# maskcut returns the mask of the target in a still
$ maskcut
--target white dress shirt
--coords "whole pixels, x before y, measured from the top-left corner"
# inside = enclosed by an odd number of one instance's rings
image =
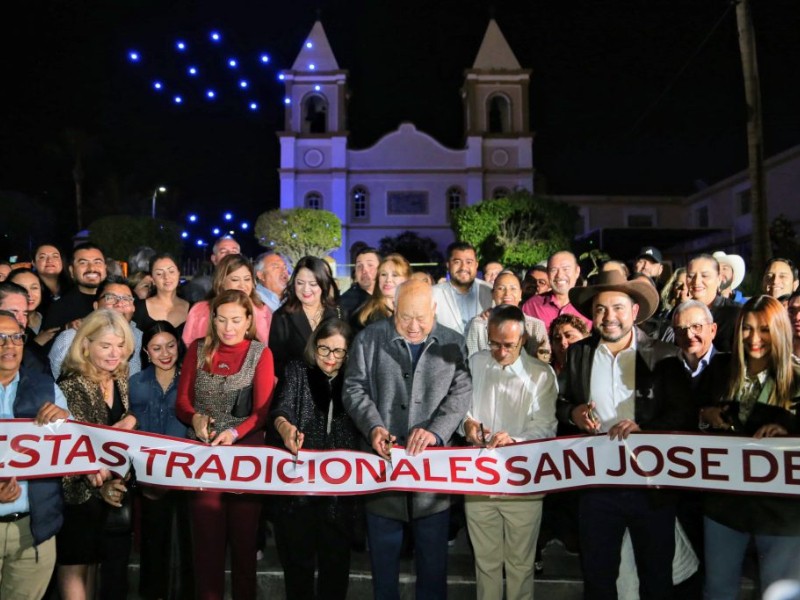
[[[592,365],[590,383],[590,397],[595,404],[595,413],[601,424],[600,432],[608,432],[610,428],[619,422],[626,419],[635,421],[635,376],[636,354],[636,333],[634,329],[630,345],[615,356],[610,352],[604,343],[600,343],[595,351]]]
[[[516,441],[551,438],[555,436],[557,421],[555,411],[557,391],[556,377],[550,366],[523,353],[510,366],[502,367],[487,350],[472,355],[469,360],[473,383],[472,405],[467,417],[480,423],[493,434],[504,430]]]

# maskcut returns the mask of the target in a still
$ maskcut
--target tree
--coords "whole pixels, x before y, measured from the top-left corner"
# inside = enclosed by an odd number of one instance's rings
[[[287,258],[291,264],[296,264],[299,259],[305,256],[325,257],[341,246],[341,221],[334,213],[323,210],[298,208],[286,210],[275,210],[262,213],[257,219],[255,226],[255,237],[260,245],[273,250]]]
[[[797,264],[800,259],[800,242],[790,219],[781,213],[772,222],[769,229],[769,233],[772,249],[772,256],[790,259]]]
[[[578,218],[577,209],[560,201],[544,196],[536,196],[524,190],[515,192],[506,198],[489,200],[454,210],[452,214],[451,224],[457,239],[471,243],[476,249],[480,262],[498,261],[508,268],[525,268],[544,260],[553,252],[569,248]]]
[[[437,244],[434,240],[428,237],[421,237],[417,233],[407,230],[396,236],[387,236],[381,239],[379,243],[379,251],[384,256],[393,253],[397,253],[403,256],[411,263],[433,263],[440,264],[444,261],[444,257],[438,249]]]
[[[149,246],[161,252],[168,252],[178,257],[182,252],[182,245],[179,226],[173,222],[147,217],[136,217],[124,215],[116,215],[101,218],[93,222],[89,228],[90,232],[89,239],[102,248],[107,257],[113,257],[119,260],[126,260],[135,248],[142,246]]]

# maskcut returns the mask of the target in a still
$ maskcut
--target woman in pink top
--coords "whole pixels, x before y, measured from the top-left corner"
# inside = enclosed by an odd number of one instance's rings
[[[265,345],[253,339],[255,332],[253,306],[248,296],[238,290],[225,290],[211,302],[212,321],[203,338],[195,341],[189,346],[179,380],[175,414],[188,428],[190,438],[213,445],[263,445],[264,429],[275,381],[272,353]],[[190,508],[194,554],[196,600],[224,600],[226,549],[231,549],[232,596],[235,600],[256,599],[256,559],[258,522],[261,510],[261,498],[254,494],[227,493],[213,490],[204,490],[191,493]]]
[[[228,290],[239,290],[245,293],[250,299],[253,305],[253,316],[256,332],[256,340],[266,344],[269,339],[269,331],[272,319],[272,314],[269,308],[262,302],[255,289],[255,275],[253,266],[247,258],[238,254],[224,256],[218,263],[214,272],[211,291],[207,299],[195,304],[189,311],[182,335],[182,339],[187,348],[195,340],[204,337],[207,333],[210,317],[209,307],[214,298],[222,292]]]

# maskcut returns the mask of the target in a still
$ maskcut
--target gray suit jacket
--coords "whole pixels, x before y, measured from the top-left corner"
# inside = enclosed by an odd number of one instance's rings
[[[397,437],[397,444],[405,445],[410,431],[415,428],[423,428],[437,435],[447,444],[464,418],[471,403],[472,386],[468,367],[464,337],[437,323],[427,338],[416,368],[413,372],[410,351],[404,339],[397,332],[390,318],[370,325],[358,334],[349,352],[342,402],[353,421],[367,440],[373,428],[381,426]],[[434,514],[449,508],[449,497],[443,494],[416,493],[412,495],[412,508],[409,514],[406,492],[369,495],[366,502],[367,510],[377,515],[405,521]]]

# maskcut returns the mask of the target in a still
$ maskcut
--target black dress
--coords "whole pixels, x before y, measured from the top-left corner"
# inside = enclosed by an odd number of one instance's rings
[[[345,598],[349,579],[350,549],[361,505],[358,496],[282,496],[273,497],[273,509],[276,545],[285,572],[286,598]],[[360,435],[344,408],[341,400],[344,375],[344,368],[332,380],[318,368],[299,361],[290,361],[279,383],[270,417],[270,423],[282,416],[296,426],[304,435],[303,449],[357,449]],[[318,593],[314,593],[314,571],[317,564],[319,568]]]
[[[275,375],[280,380],[287,365],[291,360],[303,361],[306,343],[312,332],[310,324],[302,308],[298,308],[296,312],[292,313],[286,312],[286,306],[282,305],[278,310],[273,313],[268,345],[273,354]],[[341,309],[326,307],[324,311],[320,322],[330,318],[342,318]]]

